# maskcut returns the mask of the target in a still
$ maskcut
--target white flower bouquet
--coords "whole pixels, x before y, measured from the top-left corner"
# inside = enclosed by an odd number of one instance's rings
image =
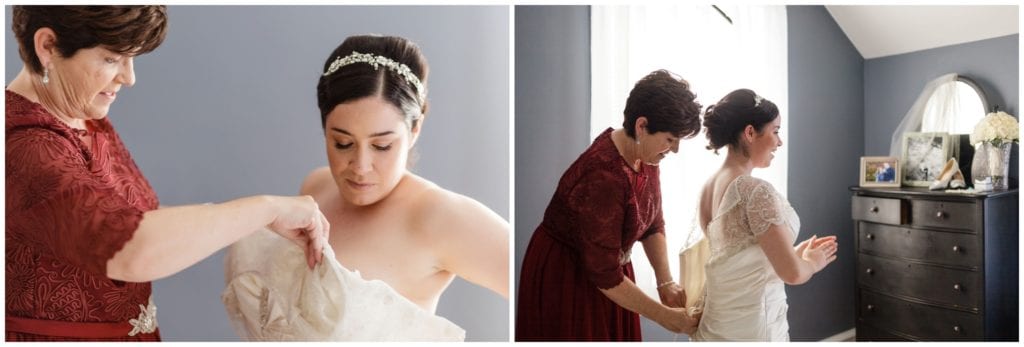
[[[976,126],[970,136],[971,143],[975,145],[981,143],[988,142],[997,147],[1003,143],[1014,142],[1019,142],[1019,127],[1017,119],[1003,111],[988,113]]]

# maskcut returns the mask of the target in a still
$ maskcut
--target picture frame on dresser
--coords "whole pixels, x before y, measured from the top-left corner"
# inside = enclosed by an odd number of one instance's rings
[[[933,180],[939,175],[945,163],[952,156],[951,136],[946,132],[909,132],[903,134],[903,142],[901,154],[902,178],[902,185],[914,187],[928,187]]]
[[[860,158],[859,186],[864,187],[899,187],[901,184],[901,179],[900,162],[899,158],[882,156],[865,156]]]

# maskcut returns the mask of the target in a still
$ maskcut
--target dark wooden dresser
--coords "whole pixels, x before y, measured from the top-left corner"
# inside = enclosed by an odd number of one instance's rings
[[[856,340],[861,341],[886,340],[908,340],[913,341],[1018,340],[1018,273],[1019,195],[1017,189],[979,194],[954,194],[929,191],[925,188],[872,188],[852,187],[852,217],[855,224],[856,276]]]

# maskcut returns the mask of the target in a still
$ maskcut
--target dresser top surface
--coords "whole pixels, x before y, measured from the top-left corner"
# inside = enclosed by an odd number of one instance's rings
[[[896,188],[868,187],[851,186],[849,189],[859,195],[861,194],[879,196],[888,196],[932,198],[954,199],[977,200],[1009,196],[1018,196],[1019,189],[1013,189],[998,191],[967,193],[949,193],[942,191],[932,191],[925,187],[902,187]]]

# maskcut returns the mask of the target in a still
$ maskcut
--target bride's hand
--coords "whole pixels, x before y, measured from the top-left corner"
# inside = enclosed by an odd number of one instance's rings
[[[810,238],[805,240],[796,246],[795,249],[798,256],[802,256],[804,249],[808,246],[813,246],[818,247],[822,245],[827,243],[836,241],[836,236],[832,235],[821,238],[819,238],[815,235]]]
[[[662,304],[663,304],[669,307],[683,307],[686,301],[683,289],[679,284],[674,282],[657,289]]]
[[[802,259],[810,263],[817,273],[837,258],[835,254],[838,248],[835,236],[831,236],[819,239],[815,235],[801,243],[797,246],[796,251],[797,255]]]
[[[287,197],[273,196],[269,197],[275,206],[276,217],[267,227],[282,236],[288,239],[304,249],[309,267],[314,268],[315,264],[322,261],[322,251],[327,243],[330,227],[329,223],[312,197],[308,196]]]

